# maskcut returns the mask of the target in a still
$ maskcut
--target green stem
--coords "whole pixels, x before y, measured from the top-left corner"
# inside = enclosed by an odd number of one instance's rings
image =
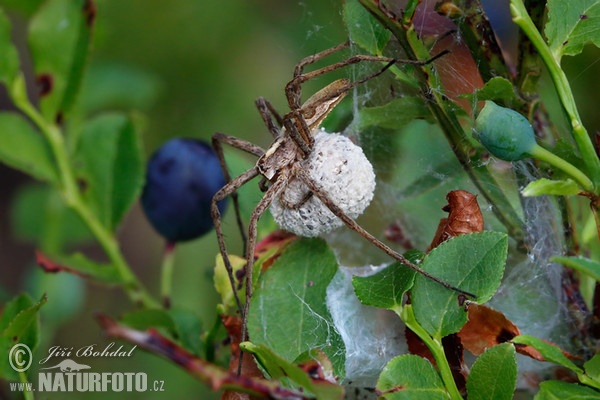
[[[529,151],[529,152],[532,157],[545,162],[561,170],[566,173],[578,182],[585,191],[591,193],[594,191],[594,184],[582,171],[562,158],[556,155],[537,144]]]
[[[556,88],[560,100],[570,121],[574,138],[581,153],[582,158],[596,186],[600,186],[600,160],[597,155],[591,139],[581,121],[569,83],[565,74],[560,65],[560,54],[553,54],[531,19],[522,1],[523,0],[511,0],[510,8],[513,16],[513,20],[527,36],[537,50],[547,69]]]
[[[19,379],[21,383],[23,383],[24,387],[23,394],[25,400],[34,400],[34,396],[32,391],[27,390],[27,384],[29,384],[29,381],[25,372],[21,371],[17,374],[19,374]]]
[[[407,327],[410,329],[424,342],[431,352],[436,362],[442,380],[452,400],[462,400],[462,397],[456,385],[441,342],[441,339],[432,338],[417,322],[412,309],[412,305],[406,305],[400,310],[394,310],[400,317]]]
[[[165,247],[161,269],[161,296],[163,307],[167,309],[170,308],[171,302],[171,298],[172,280],[174,263],[175,247],[175,243],[167,243]]]
[[[20,77],[16,80],[11,93],[16,106],[37,126],[48,141],[58,167],[62,195],[67,205],[77,213],[94,235],[117,270],[123,282],[123,286],[133,303],[149,307],[157,307],[155,300],[147,293],[129,267],[120,250],[119,245],[111,231],[104,226],[93,212],[86,205],[77,186],[75,177],[69,161],[69,157],[63,135],[59,128],[46,120],[30,102],[26,94],[24,77]]]
[[[427,105],[438,122],[456,157],[469,177],[489,203],[494,206],[492,210],[500,222],[505,225],[510,235],[518,242],[523,239],[522,223],[519,217],[493,177],[485,166],[480,165],[481,154],[470,144],[470,140],[457,119],[453,108],[454,104],[446,100],[440,90],[441,85],[434,70],[431,65],[426,65],[427,73],[418,67],[415,71],[419,79],[420,89],[425,99]],[[408,59],[423,61],[429,59],[429,53],[418,37],[412,25],[406,26],[401,25],[397,20],[389,17],[379,8],[378,3],[372,0],[358,0],[385,28],[392,32],[405,52]]]

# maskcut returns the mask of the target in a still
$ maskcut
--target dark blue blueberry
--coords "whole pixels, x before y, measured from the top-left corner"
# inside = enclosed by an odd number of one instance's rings
[[[147,165],[146,182],[141,199],[142,205],[146,215],[155,229],[171,243],[179,242],[194,239],[210,231],[213,227],[210,209],[212,197],[225,183],[225,179],[223,175],[217,155],[207,143],[194,139],[176,138],[167,142],[153,154]],[[227,203],[222,200],[219,204],[219,210],[223,212]]]

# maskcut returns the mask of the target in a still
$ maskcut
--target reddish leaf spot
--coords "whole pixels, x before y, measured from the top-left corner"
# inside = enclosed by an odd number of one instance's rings
[[[86,16],[86,21],[88,25],[89,26],[90,26],[94,23],[97,12],[97,8],[96,5],[93,0],[87,0],[84,5],[83,11],[85,16]]]
[[[52,91],[53,87],[53,79],[51,75],[47,73],[43,73],[38,75],[35,80],[36,84],[39,88],[40,92],[39,93],[42,97],[47,95]]]
[[[13,336],[12,340],[14,341],[12,342],[17,342],[19,338],[18,336]]]
[[[581,20],[584,20],[588,18],[588,15],[584,14],[581,14],[580,17]]]

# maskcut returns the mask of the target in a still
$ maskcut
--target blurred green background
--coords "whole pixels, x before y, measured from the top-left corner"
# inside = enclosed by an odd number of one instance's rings
[[[90,61],[78,107],[81,112],[90,115],[102,110],[117,109],[135,113],[142,122],[146,157],[171,136],[186,136],[209,139],[213,132],[220,131],[266,146],[270,138],[254,106],[254,99],[265,96],[283,113],[287,109],[283,88],[290,78],[295,64],[302,58],[346,40],[339,0],[313,0],[291,1],[266,0],[221,2],[212,0],[97,0],[96,26]],[[34,238],[46,227],[39,227],[37,215],[23,205],[36,196],[31,179],[0,164],[0,300],[4,300],[25,289],[36,299],[47,291],[50,301],[42,309],[43,340],[38,350],[38,359],[45,356],[49,347],[55,345],[77,348],[95,343],[101,348],[112,342],[103,336],[93,317],[94,312],[101,311],[116,316],[131,309],[130,301],[118,290],[88,284],[68,275],[42,275],[33,262]],[[214,324],[216,296],[212,284],[212,270],[217,249],[214,234],[178,247],[174,280],[173,303],[196,311],[207,329]],[[147,372],[149,379],[164,380],[165,393],[111,394],[115,398],[163,399],[168,398],[207,399],[219,396],[168,362],[138,350],[130,360],[94,359],[94,371]],[[158,280],[163,244],[136,205],[124,222],[119,235],[127,259],[152,293],[158,293]],[[436,161],[453,157],[437,131],[418,122],[403,140],[405,161],[399,169],[406,185],[425,171],[435,172]],[[598,92],[598,51],[594,48],[578,59],[566,59],[566,66],[589,130],[593,132],[600,124],[595,102],[589,100]],[[439,218],[445,216],[440,210],[447,187],[440,187],[432,196],[436,202],[425,202],[422,198],[408,199],[400,210],[387,210],[396,201],[397,188],[383,186],[383,196],[390,195],[391,199],[375,203],[372,212],[382,214],[366,225],[381,225],[389,222],[387,213],[407,212],[420,218],[424,216],[434,222],[412,226],[417,230],[427,226],[422,245],[426,246]],[[10,11],[18,43],[24,48],[27,16],[39,6],[41,0],[0,0]],[[234,248],[237,235],[232,216],[228,215],[225,222],[226,235]],[[103,258],[97,246],[87,244],[82,247],[87,253]],[[61,394],[36,398],[80,398],[84,396]],[[362,252],[366,244],[350,242],[355,252]],[[84,398],[105,398],[105,394],[89,393]],[[6,100],[1,100],[0,106],[7,107]],[[8,393],[0,391],[0,398]]]

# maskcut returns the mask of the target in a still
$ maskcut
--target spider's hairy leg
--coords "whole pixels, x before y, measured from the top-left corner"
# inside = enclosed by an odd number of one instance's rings
[[[311,130],[302,115],[301,110],[294,110],[285,115],[283,122],[285,130],[305,156],[306,157],[311,153],[314,143],[314,139]]]
[[[268,100],[262,97],[260,97],[254,102],[258,110],[260,115],[272,136],[275,138],[279,137],[282,134],[280,129],[283,125],[283,119]],[[273,118],[278,122],[279,128],[273,123]]]
[[[349,227],[384,252],[404,265],[412,269],[426,277],[438,283],[446,288],[471,298],[477,298],[474,294],[463,290],[452,285],[427,272],[407,259],[402,255],[383,243],[363,228],[332,201],[326,191],[324,190],[309,176],[307,171],[301,167],[297,167],[293,172],[296,177],[304,182],[314,195],[321,200],[325,206],[329,209]]]
[[[228,183],[232,181],[224,155],[223,148],[223,144],[226,144],[230,146],[244,151],[254,155],[260,157],[265,153],[264,149],[254,144],[220,132],[216,132],[212,137],[212,145],[218,157],[226,182]],[[236,220],[241,234],[244,249],[245,251],[247,240],[246,233],[241,216],[237,191],[235,190],[230,194],[232,199],[236,216]]]
[[[231,286],[237,306],[241,313],[243,308],[237,292],[238,288],[236,284],[232,266],[226,248],[221,221],[221,215],[218,206],[218,202],[224,199],[228,196],[232,196],[240,187],[260,174],[256,168],[252,168],[229,182],[218,191],[213,197],[211,204],[211,213],[220,251],[230,282]]]
[[[240,342],[246,341],[248,337],[247,329],[248,323],[248,317],[251,299],[253,291],[253,272],[254,256],[257,238],[257,225],[260,218],[276,197],[279,196],[286,186],[288,181],[287,176],[280,176],[280,178],[273,182],[257,205],[252,213],[249,223],[248,230],[248,246],[246,250],[245,275],[246,289],[246,297],[242,315],[242,325],[241,338]],[[243,353],[240,353],[240,360],[238,368],[239,373],[242,367]],[[212,203],[214,204],[216,208],[216,203]]]

